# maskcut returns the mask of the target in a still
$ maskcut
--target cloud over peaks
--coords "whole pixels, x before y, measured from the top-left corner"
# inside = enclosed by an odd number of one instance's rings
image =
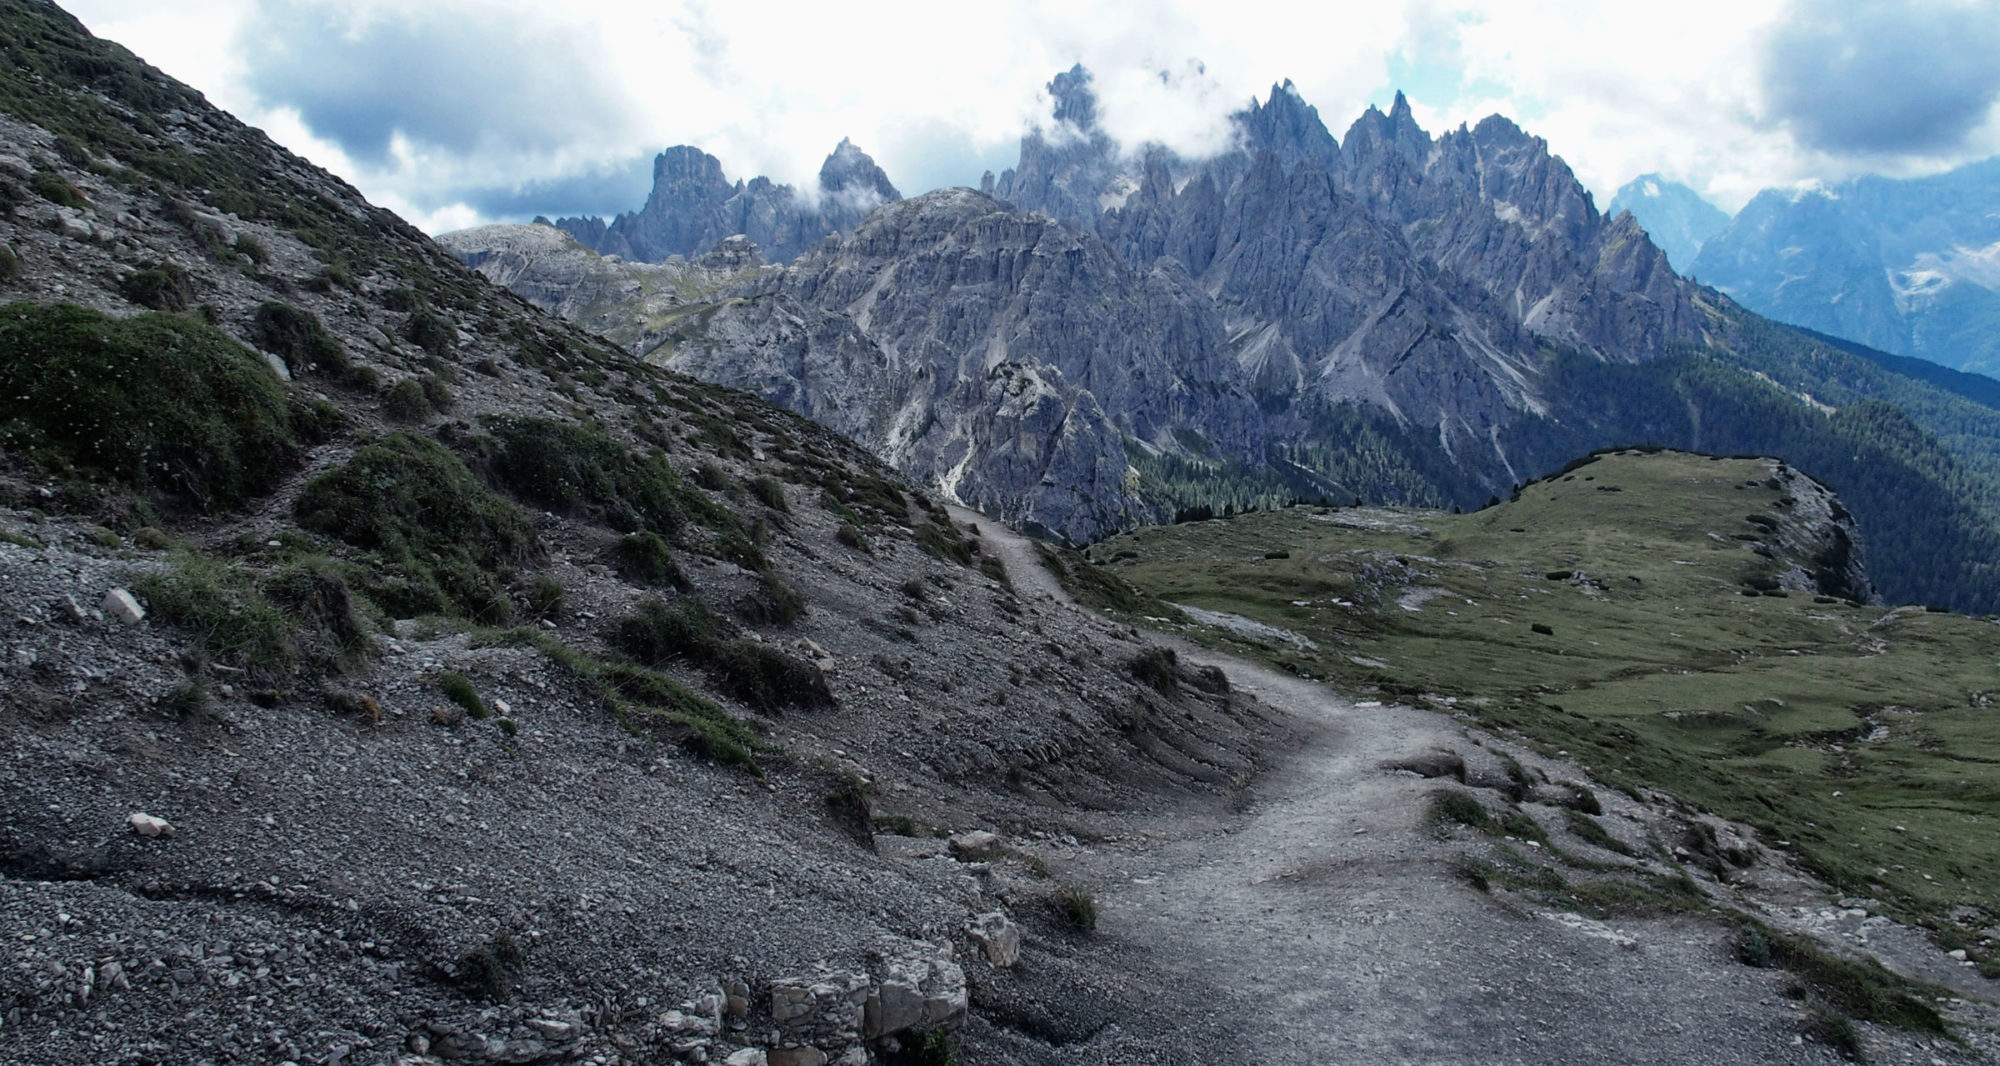
[[[1846,0],[1795,0],[1786,18],[1774,27],[1764,45],[1763,87],[1772,116],[1808,146],[1833,153],[1878,154],[1951,150],[1987,120],[2000,90],[2000,3],[1993,0],[1917,0],[1900,3],[1851,3]]]

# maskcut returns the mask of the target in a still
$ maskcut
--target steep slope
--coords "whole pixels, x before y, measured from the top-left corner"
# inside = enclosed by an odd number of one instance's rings
[[[728,236],[743,235],[774,262],[786,262],[830,233],[848,231],[875,206],[902,198],[880,167],[864,152],[844,139],[823,163],[812,195],[762,177],[732,183],[724,176],[720,161],[695,147],[678,146],[661,153],[654,162],[654,187],[640,210],[618,215],[608,223],[598,218],[561,218],[552,223],[595,252],[643,262],[663,262],[674,256],[692,258]]]
[[[1703,244],[1727,227],[1732,218],[1686,185],[1666,179],[1655,172],[1634,178],[1619,189],[1606,209],[1607,216],[1614,217],[1628,211],[1666,255],[1676,272],[1693,277],[1692,267]]]
[[[1695,273],[1758,313],[1898,354],[1925,358],[1957,369],[1994,374],[2000,367],[2000,267],[1995,267],[2000,240],[2000,160],[1988,160],[1928,178],[1900,180],[1867,175],[1832,187],[1760,193],[1704,250],[1693,267]]]

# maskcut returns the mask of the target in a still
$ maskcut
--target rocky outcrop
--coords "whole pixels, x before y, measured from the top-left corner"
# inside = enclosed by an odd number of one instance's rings
[[[691,146],[676,146],[655,157],[653,188],[645,205],[636,212],[621,214],[608,223],[598,218],[562,218],[550,223],[592,251],[643,262],[662,262],[675,255],[690,258],[732,235],[743,235],[774,262],[786,262],[830,233],[849,231],[876,206],[902,198],[879,165],[845,138],[820,168],[815,191],[807,192],[760,177],[730,182],[717,158]]]
[[[1766,541],[1756,548],[1781,568],[1777,581],[1786,588],[1858,602],[1879,602],[1865,568],[1860,535],[1852,516],[1829,487],[1785,463],[1770,460],[1771,482],[1785,491],[1777,514],[1751,516],[1749,520],[1767,533]]]

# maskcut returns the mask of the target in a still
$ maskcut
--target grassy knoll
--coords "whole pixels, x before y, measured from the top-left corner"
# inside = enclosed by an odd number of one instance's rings
[[[1304,507],[1136,532],[1092,547],[1088,558],[1146,594],[1205,611],[1226,612],[1290,632],[1297,641],[1247,627],[1190,626],[1191,635],[1329,682],[1346,692],[1426,699],[1579,758],[1607,784],[1654,787],[1761,829],[1766,845],[1789,848],[1843,891],[1870,897],[1982,955],[1977,935],[2000,911],[2000,709],[2000,627],[1989,621],[1911,608],[1866,607],[1804,593],[1754,594],[1777,567],[1755,549],[1772,538],[1756,519],[1789,507],[1767,461],[1623,452],[1526,488],[1518,499],[1473,514]]]

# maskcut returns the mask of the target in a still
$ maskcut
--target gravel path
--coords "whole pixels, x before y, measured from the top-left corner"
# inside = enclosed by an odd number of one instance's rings
[[[1345,699],[1325,687],[1165,635],[1148,634],[1191,664],[1222,667],[1233,688],[1307,724],[1297,749],[1261,782],[1261,794],[1229,824],[1181,820],[1168,811],[1149,829],[1095,852],[1085,869],[1100,909],[1099,939],[1153,974],[1185,975],[1151,989],[1209,1024],[1222,1018],[1229,1041],[1259,1063],[1744,1063],[1845,1061],[1833,1049],[1800,1037],[1805,1011],[1785,994],[1786,974],[1739,965],[1720,924],[1680,916],[1596,921],[1479,892],[1456,871],[1463,856],[1495,846],[1475,833],[1444,840],[1424,819],[1428,796],[1446,785],[1384,765],[1442,749],[1465,758],[1473,782],[1498,773],[1499,749],[1547,770],[1585,780],[1582,769],[1535,759],[1440,713]],[[1992,1062],[1984,1031],[1967,1047],[1945,1045],[1863,1025],[1871,1062]],[[975,514],[961,513],[1007,563],[1017,590],[1068,602],[1025,538]],[[1157,1060],[1114,1032],[1100,1035],[1096,1052],[1105,1062]],[[1552,828],[1561,812],[1531,804],[1527,808]],[[1615,815],[1625,798],[1606,795]]]

